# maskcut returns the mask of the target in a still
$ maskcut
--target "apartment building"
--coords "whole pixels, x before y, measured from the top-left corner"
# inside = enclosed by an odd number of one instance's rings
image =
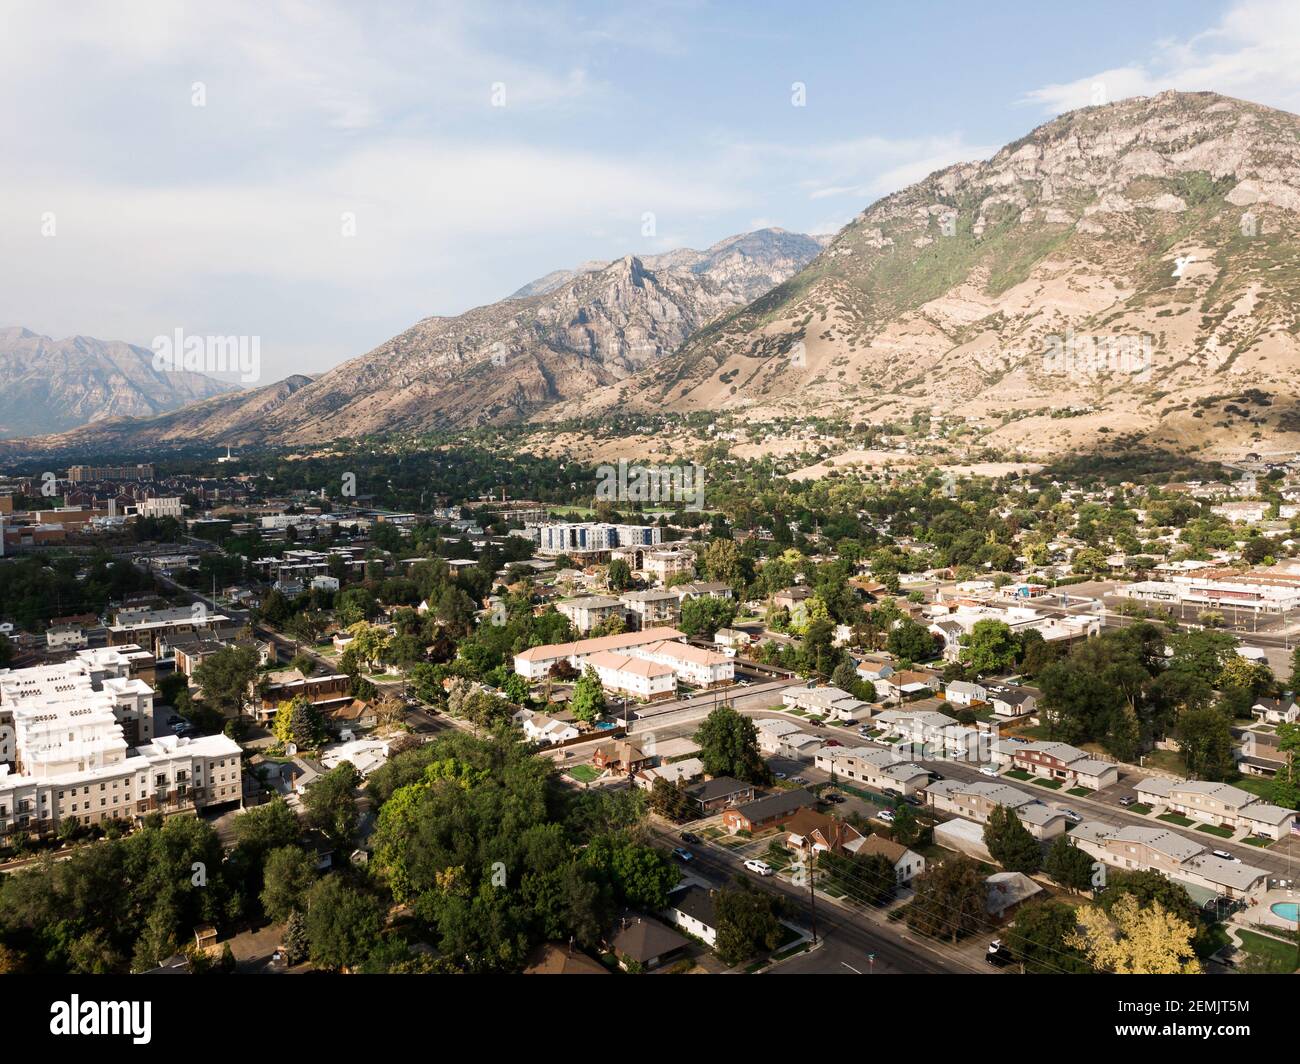
[[[695,557],[692,552],[683,550],[646,551],[642,564],[642,571],[648,576],[664,586],[674,577],[683,573],[694,573]]]
[[[1289,833],[1297,815],[1296,810],[1283,808],[1263,801],[1251,793],[1224,783],[1158,778],[1151,778],[1138,783],[1136,790],[1139,801],[1171,811],[1202,823],[1211,824],[1273,839],[1281,839]]]
[[[782,694],[782,702],[787,708],[800,710],[810,715],[849,722],[866,723],[870,718],[874,707],[869,703],[864,702],[838,687],[824,686],[813,688],[805,687],[789,689]]]
[[[265,681],[260,687],[254,715],[259,722],[268,723],[273,720],[280,706],[298,697],[306,698],[318,709],[324,712],[352,702],[351,678],[345,674],[325,674],[308,677],[296,669],[283,669],[266,674]]]
[[[622,618],[623,606],[618,598],[594,595],[564,600],[557,603],[555,608],[559,613],[571,622],[577,631],[587,633],[615,618]]]
[[[1020,770],[1041,778],[1058,780],[1069,786],[1082,786],[1096,791],[1118,782],[1118,767],[1113,763],[1095,758],[1083,751],[1068,744],[1057,742],[1036,742],[1025,744],[1006,744],[997,746],[993,752],[995,761],[1002,766]]]
[[[73,484],[106,481],[152,481],[154,477],[154,466],[150,463],[125,466],[100,466],[76,465],[69,467],[68,480]]]
[[[1034,796],[1002,783],[990,781],[967,782],[946,779],[934,781],[926,787],[926,797],[928,804],[937,810],[951,813],[982,824],[987,822],[993,810],[998,807],[1013,810],[1029,832],[1038,840],[1048,840],[1065,833],[1068,819],[1059,811],[1047,805]]]
[[[594,669],[606,691],[648,701],[652,701],[674,697],[677,689],[677,674],[669,665],[653,661],[627,653],[615,651],[601,651],[588,657],[586,664]]]
[[[765,718],[755,720],[758,736],[758,744],[761,752],[768,755],[775,755],[802,760],[807,760],[824,742],[818,737],[802,732],[799,726],[791,721],[780,718]]]
[[[834,779],[860,782],[879,790],[894,789],[905,795],[911,795],[925,788],[929,780],[929,772],[917,764],[900,760],[896,751],[877,747],[838,747],[826,746],[817,751],[814,762],[816,768],[831,773]]]
[[[169,638],[199,633],[218,639],[232,636],[236,629],[235,622],[228,616],[205,608],[201,603],[196,605],[156,610],[145,608],[119,610],[115,618],[115,623],[107,628],[107,641],[110,646],[133,645],[144,647],[160,659],[168,657],[170,653]]]
[[[576,554],[595,551],[606,552],[616,548],[653,546],[661,543],[661,529],[655,525],[635,525],[588,522],[572,523],[553,522],[549,523],[526,523],[522,535],[532,539],[541,555]]]
[[[633,621],[636,627],[642,629],[676,624],[680,614],[680,600],[676,590],[651,589],[626,593],[620,596],[618,600],[629,619]]]
[[[678,680],[699,687],[708,688],[724,686],[734,682],[734,665],[732,659],[723,654],[684,643],[684,634],[674,628],[660,627],[631,633],[536,647],[515,655],[513,665],[515,672],[527,679],[542,679],[561,659],[580,670],[597,653],[614,652],[668,666]]]
[[[1267,889],[1269,876],[1266,870],[1215,856],[1206,845],[1165,828],[1141,825],[1119,827],[1090,820],[1078,825],[1070,836],[1078,847],[1108,866],[1129,870],[1155,870],[1182,884],[1231,898],[1259,898]]]
[[[183,500],[179,497],[153,497],[142,499],[137,505],[137,512],[139,516],[147,518],[161,518],[170,517],[180,519],[183,515]]]
[[[86,683],[87,672],[69,672],[63,682],[52,683],[48,666],[0,674],[0,730],[12,736],[12,764],[0,764],[0,838],[21,832],[47,835],[68,819],[87,826],[114,820],[135,820],[154,811],[171,812],[242,800],[240,746],[221,734],[192,740],[165,735],[131,746],[121,720],[152,704],[153,691],[136,679],[105,677],[98,689]]]

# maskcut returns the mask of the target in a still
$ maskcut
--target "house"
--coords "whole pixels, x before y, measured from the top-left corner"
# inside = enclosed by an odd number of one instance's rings
[[[864,836],[845,821],[811,809],[801,809],[783,825],[788,833],[785,842],[787,849],[805,856],[827,852],[836,854],[853,853],[863,844]]]
[[[708,597],[729,600],[734,599],[734,591],[729,585],[721,582],[690,582],[676,585],[670,590],[677,595],[681,603],[693,598]]]
[[[772,597],[772,605],[776,608],[788,611],[791,624],[798,626],[803,625],[807,619],[807,600],[812,597],[813,593],[811,589],[805,586],[794,586],[775,593]]]
[[[579,737],[580,731],[572,722],[560,720],[546,714],[527,710],[523,710],[515,716],[528,740],[545,745],[565,742]]]
[[[901,701],[908,699],[928,697],[935,694],[940,688],[941,681],[937,673],[912,669],[897,671],[875,683],[877,696],[883,700]]]
[[[934,809],[955,814],[983,824],[987,822],[993,810],[1000,807],[1014,811],[1029,833],[1041,841],[1051,839],[1064,833],[1068,824],[1065,815],[1042,802],[1036,797],[1004,783],[987,780],[974,782],[946,779],[933,781],[926,788],[926,802]]]
[[[1260,698],[1251,708],[1253,715],[1262,722],[1271,724],[1294,723],[1300,720],[1300,705],[1292,694],[1288,693],[1278,699]]]
[[[703,814],[708,815],[718,811],[752,801],[754,797],[754,789],[752,784],[724,776],[708,780],[688,788],[688,795]]]
[[[1206,844],[1160,826],[1130,825],[1117,828],[1113,825],[1095,821],[1087,821],[1077,826],[1071,836],[1077,846],[1106,865],[1127,870],[1155,870],[1175,881],[1231,898],[1257,898],[1267,890],[1269,875],[1265,870],[1215,856]]]
[[[656,780],[662,778],[672,785],[679,783],[688,784],[701,779],[704,773],[703,762],[698,758],[692,757],[681,761],[664,764],[637,772],[633,781],[637,787],[648,790],[652,789]]]
[[[911,795],[923,789],[929,781],[929,772],[916,764],[901,760],[897,750],[877,747],[827,747],[819,750],[815,756],[815,767],[830,773],[833,779],[857,781],[879,790],[894,789],[905,795]]]
[[[1042,892],[1043,888],[1028,876],[1019,872],[1000,872],[988,876],[985,881],[987,891],[986,912],[995,919],[999,921],[1025,902]]]
[[[676,931],[655,919],[637,914],[624,914],[618,929],[609,940],[610,949],[624,968],[634,965],[644,970],[652,970],[683,955],[690,948],[690,941]]]
[[[653,763],[653,757],[645,754],[639,746],[627,740],[617,740],[601,744],[592,755],[592,764],[597,768],[615,773],[629,775],[648,767]]]
[[[1197,821],[1237,830],[1245,829],[1252,834],[1277,840],[1286,836],[1296,820],[1297,812],[1264,802],[1251,793],[1224,783],[1156,778],[1141,781],[1135,789],[1140,802],[1162,807]]]
[[[884,730],[886,736],[899,738],[912,743],[926,745],[937,744],[942,750],[945,739],[944,730],[959,725],[955,718],[934,710],[886,710],[876,715],[873,723]]]
[[[529,955],[528,963],[521,974],[530,975],[604,975],[613,974],[604,965],[573,947],[551,942],[541,944]]]
[[[885,658],[866,657],[857,663],[856,672],[860,679],[877,684],[893,675],[894,669],[890,660]]]
[[[670,923],[712,947],[717,943],[717,922],[712,891],[693,884],[678,888],[669,895],[667,907],[664,912],[665,917]]]
[[[804,787],[765,796],[743,805],[725,810],[723,814],[723,825],[731,835],[741,831],[751,832],[765,828],[782,824],[801,809],[816,807],[817,798]]]
[[[1035,688],[1006,684],[988,684],[985,701],[989,703],[998,718],[1017,719],[1034,715],[1037,711],[1039,693]]]
[[[1070,786],[1082,786],[1096,791],[1118,783],[1118,769],[1115,764],[1091,757],[1085,752],[1068,744],[1056,742],[1036,742],[1025,744],[1009,744],[1009,749],[999,747],[994,750],[994,757],[1000,763],[1042,778],[1058,780]]]
[[[338,733],[346,730],[354,733],[369,730],[377,725],[377,714],[373,706],[365,700],[353,699],[350,703],[327,711],[325,715],[326,722],[331,731]]]
[[[714,644],[733,650],[739,650],[749,646],[752,642],[752,637],[746,631],[730,628],[720,628],[714,634]]]
[[[944,699],[953,705],[967,706],[988,701],[988,690],[980,684],[966,681],[951,681],[944,689],[943,695]]]
[[[893,864],[898,884],[905,887],[925,870],[925,858],[899,843],[874,834],[864,839],[856,849],[857,856],[878,855],[886,857]]]
[[[259,722],[266,723],[273,720],[279,706],[301,696],[323,712],[352,702],[351,679],[347,674],[329,674],[307,677],[299,670],[290,668],[266,673],[263,684],[255,685],[258,696],[254,712]]]

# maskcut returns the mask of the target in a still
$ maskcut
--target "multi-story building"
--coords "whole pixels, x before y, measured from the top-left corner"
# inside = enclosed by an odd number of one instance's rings
[[[145,647],[158,658],[167,658],[170,652],[169,639],[199,632],[214,638],[233,636],[236,626],[230,617],[197,604],[189,606],[157,610],[145,608],[120,610],[115,617],[115,623],[107,628],[107,641],[110,646],[135,645]]]
[[[929,781],[929,771],[916,764],[900,760],[895,751],[876,747],[851,747],[827,746],[820,749],[815,756],[815,767],[832,774],[832,778],[862,782],[877,789],[893,788],[904,795],[910,795],[926,787]]]
[[[1279,840],[1287,835],[1296,819],[1298,812],[1262,801],[1251,793],[1225,783],[1158,778],[1141,781],[1135,788],[1139,801],[1177,813],[1199,822],[1238,830],[1247,829],[1251,834]]]
[[[625,593],[618,598],[629,619],[635,621],[635,627],[642,629],[663,625],[672,625],[677,623],[680,613],[680,600],[675,590],[658,590],[653,589]]]
[[[734,682],[734,665],[732,659],[719,653],[687,644],[683,633],[673,628],[662,627],[573,642],[534,647],[515,655],[513,661],[514,671],[526,679],[543,679],[560,660],[581,670],[594,655],[604,652],[614,652],[669,666],[678,680],[702,687],[720,687]]]
[[[674,577],[681,573],[694,573],[695,559],[693,552],[685,550],[660,550],[645,552],[642,563],[642,572],[660,584],[665,585]]]
[[[1035,797],[1008,785],[991,781],[965,782],[958,780],[946,779],[932,782],[926,788],[926,800],[933,808],[986,824],[993,810],[1000,807],[1014,811],[1021,822],[1034,837],[1043,840],[1054,838],[1066,831],[1067,819],[1063,813],[1050,807]]]
[[[633,525],[596,522],[525,524],[524,534],[531,537],[541,555],[576,554],[593,551],[607,552],[617,548],[653,546],[661,543],[661,529],[654,525]]]
[[[101,466],[75,465],[69,468],[68,478],[71,484],[104,481],[152,481],[154,477],[154,466],[150,463],[125,466]]]
[[[1095,791],[1118,783],[1118,767],[1113,763],[1095,758],[1083,751],[1068,744],[1057,742],[1035,742],[1022,744],[999,744],[993,751],[994,760],[1001,766],[1020,770],[1041,778],[1057,780],[1069,786],[1083,786]]]
[[[127,739],[127,727],[138,736],[152,729],[139,724],[151,716],[153,691],[139,679],[103,675],[103,669],[128,668],[124,661],[113,662],[101,651],[86,651],[65,665],[0,672],[0,730],[12,748],[0,768],[0,838],[16,833],[49,834],[67,820],[88,826],[114,820],[133,820],[155,811],[170,812],[242,800],[241,752],[237,743],[221,734],[192,740],[169,736],[145,739],[134,747]]]
[[[1079,824],[1071,834],[1073,843],[1108,866],[1130,870],[1155,870],[1176,881],[1231,898],[1257,898],[1266,891],[1269,877],[1266,870],[1216,856],[1204,844],[1162,827],[1131,825],[1117,828],[1113,825],[1090,821]]]
[[[324,712],[352,702],[351,679],[347,674],[325,674],[306,677],[298,669],[286,669],[267,673],[262,684],[257,688],[259,695],[253,714],[260,723],[268,723],[273,720],[280,706],[298,697],[304,698],[319,710]]]
[[[578,632],[586,633],[597,627],[605,624],[612,619],[622,617],[623,607],[619,599],[609,596],[594,595],[562,600],[556,604],[556,610],[570,621]]]

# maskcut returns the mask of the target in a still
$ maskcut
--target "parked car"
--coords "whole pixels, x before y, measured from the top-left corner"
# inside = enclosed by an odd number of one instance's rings
[[[876,814],[876,818],[882,822],[888,824],[894,823],[895,819],[895,814],[889,810],[883,810]]]
[[[1119,799],[1119,805],[1127,807],[1136,804],[1137,799],[1133,796],[1125,796]]]
[[[749,859],[744,862],[744,867],[748,870],[760,876],[769,876],[773,874],[773,869],[764,861],[757,859]]]
[[[846,800],[844,795],[837,793],[830,793],[823,796],[823,800],[829,803],[836,804],[843,804]]]
[[[166,725],[170,727],[182,722],[182,718],[174,713],[168,716],[166,720]]]
[[[992,778],[998,778],[999,774],[997,769],[990,766],[983,766],[979,771],[981,775]]]
[[[783,780],[787,778],[787,774],[783,772],[778,771],[773,773],[774,779],[779,780]]]
[[[683,831],[680,835],[681,840],[689,844],[696,845],[701,844],[702,840],[699,836],[689,831]]]
[[[945,780],[945,776],[941,773],[932,770],[928,772],[931,782]]]
[[[1226,851],[1217,849],[1212,851],[1212,855],[1229,862],[1236,863],[1242,863],[1240,859],[1234,855]]]
[[[800,775],[797,775],[789,778],[788,782],[799,785],[805,784],[807,782],[806,778]]]
[[[918,807],[924,806],[924,802],[920,798],[915,795],[907,795],[909,796],[904,796],[903,801],[910,805]]]
[[[1063,808],[1059,810],[1065,817],[1069,821],[1076,824],[1081,823],[1083,819],[1082,815],[1071,809]]]
[[[1009,741],[1013,743],[1022,744],[1028,744],[1030,741],[1022,737],[1009,737]]]
[[[684,863],[690,862],[694,860],[693,854],[688,850],[682,847],[677,847],[672,850],[673,856]]]
[[[902,793],[895,788],[889,787],[882,788],[882,793],[887,796],[897,799],[902,798]]]
[[[985,962],[994,967],[999,968],[1004,967],[1014,961],[1009,951],[1001,947],[995,950],[991,949],[985,954]]]

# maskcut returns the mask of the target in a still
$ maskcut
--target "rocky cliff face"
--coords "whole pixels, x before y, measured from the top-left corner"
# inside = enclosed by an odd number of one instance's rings
[[[701,330],[678,352],[628,382],[559,406],[552,416],[599,411],[608,407],[747,410],[756,416],[838,410],[863,417],[935,412],[967,416],[996,444],[1040,452],[1067,450],[1122,436],[1180,449],[1295,448],[1300,421],[1295,398],[1300,380],[1300,249],[1296,237],[1300,195],[1300,117],[1213,94],[1167,93],[1066,114],[1002,149],[988,162],[956,165],[872,205],[840,232],[812,264],[752,303]]]
[[[0,329],[0,438],[68,430],[84,424],[120,417],[149,417],[231,390],[233,386],[196,373],[155,370],[153,352],[127,343],[77,336],[57,341],[18,327]]]

